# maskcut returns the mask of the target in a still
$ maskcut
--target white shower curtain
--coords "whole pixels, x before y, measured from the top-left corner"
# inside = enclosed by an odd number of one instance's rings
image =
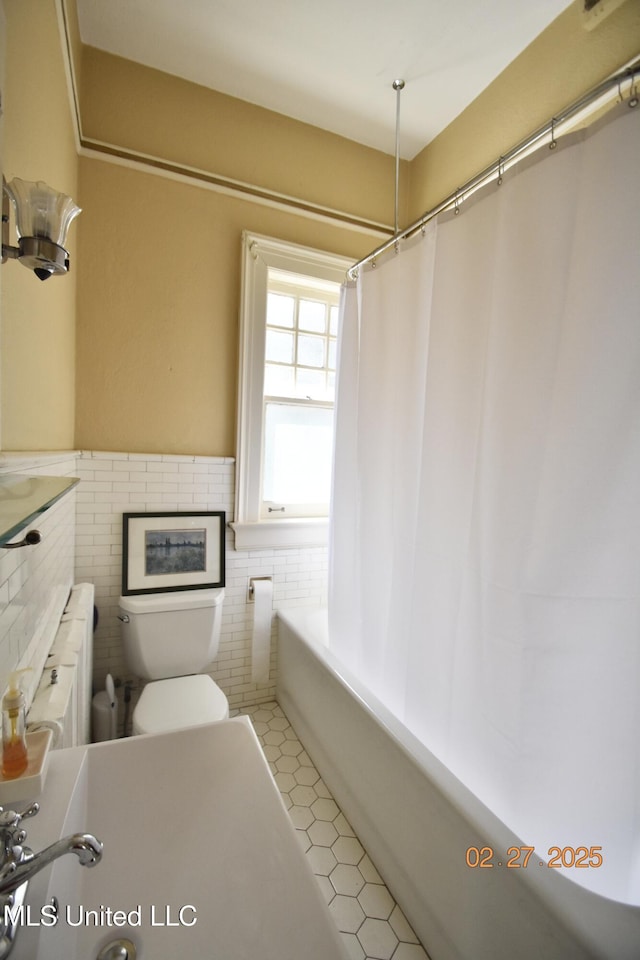
[[[640,901],[640,560],[640,116],[623,105],[616,117],[592,132],[559,145],[552,155],[528,160],[461,207],[461,216],[443,216],[345,288],[342,309],[330,573],[330,643],[339,655],[439,758],[521,837],[545,856],[550,846],[603,846],[604,868],[573,871],[587,884],[618,899]]]

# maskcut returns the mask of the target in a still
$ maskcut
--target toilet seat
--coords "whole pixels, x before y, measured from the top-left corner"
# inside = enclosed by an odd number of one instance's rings
[[[199,674],[150,682],[144,688],[133,713],[133,735],[167,732],[216,721],[228,718],[229,714],[227,697],[209,675]]]

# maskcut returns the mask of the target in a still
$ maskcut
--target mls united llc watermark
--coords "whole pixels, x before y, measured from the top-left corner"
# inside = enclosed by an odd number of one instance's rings
[[[63,907],[52,901],[38,909],[32,909],[32,905],[24,904],[4,907],[4,925],[15,925],[29,927],[54,927],[60,922],[72,927],[94,926],[99,927],[141,927],[146,923],[152,927],[191,927],[197,923],[197,908],[189,904],[178,907],[167,905],[160,906],[152,904],[147,906],[138,905],[131,910],[115,909],[109,906],[101,905],[95,909],[89,909],[81,905],[67,905]]]

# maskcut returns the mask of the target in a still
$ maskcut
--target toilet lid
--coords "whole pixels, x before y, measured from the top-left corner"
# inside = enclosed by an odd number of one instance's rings
[[[228,701],[223,692],[208,675],[192,675],[184,677],[171,678],[148,683],[144,688],[134,711],[133,720],[133,729],[136,734],[166,732],[228,718]]]

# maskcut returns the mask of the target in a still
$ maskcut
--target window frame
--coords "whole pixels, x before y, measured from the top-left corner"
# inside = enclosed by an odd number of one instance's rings
[[[311,248],[244,231],[242,235],[242,254],[236,474],[235,519],[231,525],[235,533],[236,549],[256,549],[278,546],[312,546],[327,544],[328,517],[308,517],[260,519],[263,434],[263,410],[268,272],[270,268],[343,284],[352,260]]]

